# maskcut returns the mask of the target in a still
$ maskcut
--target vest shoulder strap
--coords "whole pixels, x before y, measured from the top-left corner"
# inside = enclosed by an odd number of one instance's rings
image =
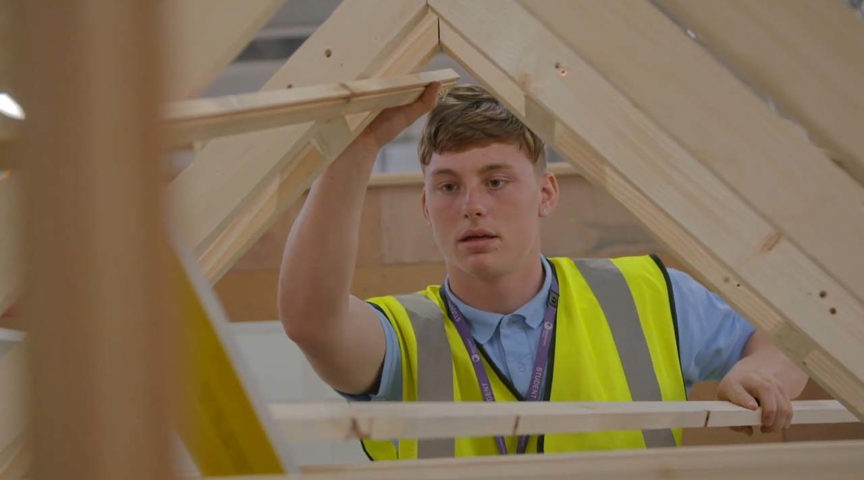
[[[444,324],[444,316],[438,305],[420,293],[395,296],[405,309],[412,324],[417,344],[417,358],[418,368],[417,377],[417,401],[443,401],[452,402],[454,398],[453,383],[452,355]],[[451,439],[418,439],[418,458],[434,458],[453,457],[455,453],[455,440]]]
[[[663,401],[661,390],[654,368],[650,352],[631,291],[621,270],[609,259],[575,259],[574,261],[597,299],[604,313],[618,351],[633,401]],[[643,430],[646,447],[651,448],[676,446],[674,436],[671,429]]]

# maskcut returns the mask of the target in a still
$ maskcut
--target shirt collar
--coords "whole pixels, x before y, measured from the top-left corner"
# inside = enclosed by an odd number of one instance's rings
[[[503,318],[515,315],[520,316],[531,329],[537,328],[542,323],[545,312],[546,303],[551,285],[551,267],[546,259],[541,257],[544,274],[544,279],[542,287],[534,297],[518,309],[510,314],[506,315],[480,310],[465,303],[450,291],[449,278],[445,279],[444,286],[445,293],[464,316],[471,329],[472,337],[483,345],[489,341]]]

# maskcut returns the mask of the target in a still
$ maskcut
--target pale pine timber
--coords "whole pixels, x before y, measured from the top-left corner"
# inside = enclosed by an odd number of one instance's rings
[[[316,147],[307,141],[288,165],[258,193],[252,201],[237,214],[231,222],[199,257],[199,262],[210,280],[215,282],[260,238],[280,215],[298,199],[337,154],[342,151],[365,126],[374,118],[373,114],[359,114],[363,117],[346,126],[352,131],[334,135],[334,121],[318,123],[319,130],[326,130],[330,137],[323,141],[320,134],[310,135],[309,140],[319,138]],[[405,34],[403,40],[389,56],[379,60],[371,76],[389,76],[417,70],[426,64],[438,49],[438,17],[427,13],[409,33]],[[326,146],[328,156],[318,150]],[[299,143],[302,139],[294,139]],[[295,151],[296,143],[291,151]]]
[[[338,83],[183,101],[167,105],[164,122],[171,145],[183,145],[220,136],[225,136],[312,121],[319,121],[351,114],[380,110],[410,103],[416,100],[430,83],[439,82],[445,88],[454,84],[459,76],[452,70],[447,69],[406,75],[359,80]]]
[[[521,4],[572,51],[592,67],[645,114],[769,222],[776,231],[763,240],[769,250],[775,236],[796,245],[860,301],[864,303],[864,255],[858,254],[864,242],[864,188],[846,174],[803,134],[800,128],[778,115],[765,100],[754,94],[751,88],[729,71],[736,63],[727,68],[689,38],[685,32],[646,0],[626,3],[556,0],[540,0]],[[859,91],[839,101],[847,103],[847,113],[837,115],[854,131],[864,120],[864,93]],[[830,90],[834,82],[822,78],[843,75],[845,71],[815,69],[799,74],[814,83],[814,89]],[[824,291],[824,311],[829,310],[837,293],[827,285],[810,284],[813,295]],[[731,34],[738,22],[725,23],[714,17]],[[751,42],[749,51],[761,50],[761,42]],[[734,4],[723,2],[717,8],[735,10]],[[857,54],[858,69],[864,72],[864,63]],[[779,4],[767,11],[787,9]],[[856,18],[856,22],[864,35],[864,25]],[[856,67],[849,67],[853,80]],[[843,43],[839,34],[834,43]]]
[[[170,95],[175,98],[187,98],[200,92],[234,59],[286,0],[252,0],[241,2],[234,0],[184,0],[179,2],[167,2],[164,18],[170,56],[167,68],[170,72]],[[9,259],[15,259],[15,251],[9,249],[9,237],[18,233],[17,228],[4,228],[0,233],[0,312],[9,306],[17,294],[14,287],[17,283],[17,277],[14,273]],[[17,162],[9,157],[13,153],[10,145],[20,134],[21,122],[0,115],[0,170],[12,168]],[[18,204],[9,199],[11,187],[2,177],[0,172],[0,225],[17,225],[9,219]],[[7,46],[15,44],[11,41],[5,43],[0,55],[0,79],[10,80],[11,76],[9,67],[15,57],[14,52]],[[7,15],[0,15],[0,21],[6,28],[0,29],[5,38],[18,26],[13,20],[13,5],[8,5]]]
[[[165,28],[169,57],[166,66],[169,82],[169,99],[183,99],[193,97],[201,93],[212,81],[249,43],[279,8],[284,4],[285,0],[183,0],[165,2]]]
[[[516,91],[515,84],[525,89],[525,97],[512,100],[502,96],[526,122],[568,159],[578,164],[590,180],[604,187],[693,268],[699,272],[757,326],[769,333],[777,344],[858,417],[864,419],[864,364],[861,346],[864,342],[864,306],[796,246],[778,234],[777,230],[619,92],[515,2],[466,2],[454,0],[431,0],[430,4],[441,19],[441,40],[445,49],[483,78],[503,79],[504,87],[489,84],[495,93]],[[518,22],[519,29],[504,31],[499,26]],[[819,297],[819,291],[831,291],[830,301]],[[682,34],[681,42],[690,41]]]
[[[761,410],[753,411],[722,401],[696,401],[692,402],[498,402],[494,403],[472,402],[387,402],[292,404],[271,404],[270,409],[282,432],[291,442],[298,443],[354,439],[443,438],[533,434],[574,433],[597,431],[670,428],[717,427],[761,425]],[[832,423],[857,423],[857,418],[835,400],[794,401],[793,424]]]
[[[790,2],[728,0],[722,2],[682,0],[651,0],[654,4],[680,24],[698,35],[699,41],[763,95],[767,95],[780,111],[802,125],[817,144],[829,150],[828,155],[864,186],[864,139],[860,127],[864,113],[864,65],[861,48],[864,43],[864,25],[861,18],[844,2],[827,2],[815,0],[798,0]]]
[[[665,480],[685,478],[696,478],[703,480],[809,480],[814,478],[836,480],[846,480],[859,477],[864,465],[864,441],[838,441],[834,442],[803,442],[792,444],[774,444],[671,448],[644,450],[607,451],[538,455],[519,455],[378,462],[350,465],[306,467],[302,469],[302,479],[307,480],[447,480],[458,478],[501,480],[534,478],[567,480],[576,479],[630,480],[636,478],[644,480]],[[228,477],[232,480],[253,480],[257,477]],[[267,480],[276,480],[290,477],[271,477]]]
[[[170,479],[172,475],[170,416],[170,346],[168,301],[162,287],[168,282],[163,260],[162,214],[159,197],[159,164],[161,156],[157,109],[162,100],[162,65],[159,30],[162,11],[148,0],[71,0],[63,2],[19,2],[23,8],[22,97],[28,116],[22,139],[23,192],[28,206],[27,245],[30,252],[22,306],[27,318],[30,357],[33,458],[32,478],[63,478],[69,480]]]
[[[168,196],[173,205],[171,219],[182,240],[191,247],[196,255],[203,253],[215,239],[272,180],[302,152],[315,132],[315,125],[310,123],[245,134],[226,139],[216,139],[208,143],[190,166],[178,175],[168,188]],[[284,67],[265,84],[262,90],[269,90],[351,80],[369,76],[377,62],[385,61],[392,52],[397,49],[423,17],[426,9],[425,1],[383,0],[349,0],[341,4],[327,21],[293,54]],[[369,41],[357,43],[359,35],[364,35]]]

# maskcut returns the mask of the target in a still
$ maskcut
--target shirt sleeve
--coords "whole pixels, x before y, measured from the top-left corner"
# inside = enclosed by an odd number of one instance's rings
[[[385,355],[377,391],[364,394],[347,394],[336,391],[344,398],[350,401],[402,401],[402,381],[401,350],[395,329],[385,315],[379,310],[375,308],[385,334]]]
[[[708,380],[719,380],[741,359],[745,345],[756,330],[721,298],[706,288],[686,273],[673,269],[668,269],[676,310],[679,338],[679,353],[685,385],[688,389],[695,383]]]

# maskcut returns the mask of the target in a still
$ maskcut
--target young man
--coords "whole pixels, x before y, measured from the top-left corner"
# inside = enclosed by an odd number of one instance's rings
[[[415,104],[383,111],[315,183],[289,235],[283,260],[279,291],[280,315],[287,334],[300,346],[316,371],[330,385],[350,399],[491,401],[524,400],[585,401],[686,400],[686,387],[701,380],[722,378],[717,396],[750,409],[763,408],[762,429],[768,432],[788,427],[792,414],[790,400],[802,391],[807,377],[721,300],[684,273],[665,269],[653,256],[582,260],[542,257],[538,222],[556,207],[559,189],[555,177],[546,171],[543,142],[480,87],[455,87],[435,106],[437,86],[432,85]],[[365,302],[350,295],[360,219],[366,187],[378,150],[429,109],[431,113],[418,150],[424,174],[422,212],[445,259],[447,276],[442,284],[412,295],[381,297]],[[473,438],[439,442],[363,442],[368,454],[375,459],[664,446],[680,443],[680,432],[664,431],[604,432],[524,438]]]

